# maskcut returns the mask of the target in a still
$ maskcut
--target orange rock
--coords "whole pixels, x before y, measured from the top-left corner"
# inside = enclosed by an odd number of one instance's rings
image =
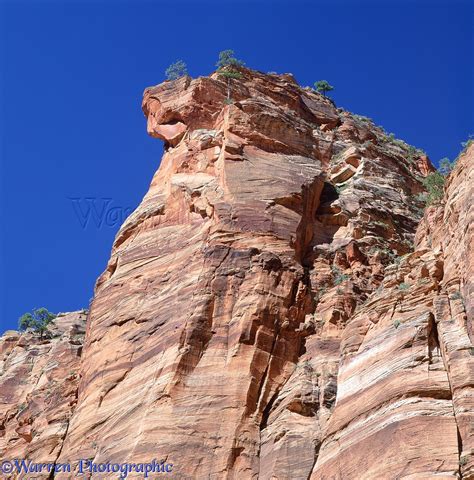
[[[77,376],[60,373],[48,401],[58,407],[68,431],[52,432],[48,426],[59,420],[42,393],[35,402],[29,393],[51,385],[51,378],[25,387],[8,388],[11,363],[0,378],[8,407],[2,412],[7,429],[2,454],[42,456],[49,441],[53,460],[76,463],[81,458],[93,458],[97,462],[144,462],[162,458],[174,464],[175,478],[341,479],[450,478],[473,478],[473,459],[472,252],[471,214],[473,147],[461,157],[448,181],[443,206],[427,209],[423,221],[415,196],[424,189],[420,179],[433,169],[430,161],[401,142],[394,142],[368,120],[337,109],[331,100],[298,85],[291,75],[267,75],[242,68],[242,78],[231,81],[232,102],[226,102],[227,83],[216,74],[201,79],[184,78],[146,89],[142,104],[149,134],[165,141],[165,153],[146,195],[118,232],[106,270],[98,279],[89,316],[77,397]],[[9,332],[1,339],[0,351],[10,359],[20,349],[36,349],[33,338]],[[28,408],[11,416],[11,409],[24,397]],[[77,355],[81,346],[64,338],[47,341],[73,345]],[[41,362],[49,362],[50,350],[40,349]],[[17,369],[27,368],[17,353]],[[35,443],[37,431],[45,443]]]
[[[347,259],[351,265],[357,262],[362,263],[364,263],[366,259],[365,257],[360,250],[356,242],[352,242],[347,245],[346,249],[346,253]]]
[[[375,239],[360,218],[373,218],[374,208],[396,225],[390,241],[396,246],[413,236],[418,215],[403,198],[421,190],[420,172],[377,148],[360,145],[368,138],[375,138],[369,127],[349,135],[348,116],[342,117],[329,99],[298,86],[292,78],[242,70],[243,78],[232,82],[232,104],[225,104],[227,85],[218,75],[165,83],[145,90],[143,105],[150,134],[167,139],[166,152],[144,200],[118,232],[109,266],[97,283],[84,352],[81,392],[60,459],[74,461],[93,449],[96,460],[118,460],[124,455],[143,462],[156,452],[176,462],[176,476],[186,478],[308,478],[335,401],[339,340],[354,309],[382,280],[370,278],[373,265],[364,265],[363,254],[375,245],[392,250],[383,238]],[[340,151],[357,172],[336,189],[328,180],[326,174]],[[175,142],[162,133],[180,128]],[[348,247],[355,269],[343,261]],[[325,276],[315,265],[326,261]],[[361,228],[361,235],[353,238],[354,227]],[[384,194],[388,202],[373,203]]]
[[[77,395],[81,354],[86,316],[82,311],[58,315],[43,339],[31,333],[6,332],[0,339],[1,362],[0,367],[0,433],[0,457],[4,459],[27,458],[35,462],[55,462],[60,454]]]
[[[363,474],[363,478],[474,478],[474,395],[473,316],[470,302],[474,275],[472,251],[472,222],[468,220],[472,207],[472,187],[474,178],[474,145],[459,160],[447,183],[446,194],[442,205],[428,209],[418,229],[415,252],[407,256],[386,275],[383,285],[349,321],[344,332],[337,383],[338,389],[335,408],[330,418],[311,478],[359,478]]]

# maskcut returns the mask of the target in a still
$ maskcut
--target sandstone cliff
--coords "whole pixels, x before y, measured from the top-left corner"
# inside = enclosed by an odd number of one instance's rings
[[[474,147],[461,156],[449,180],[443,204],[424,213],[417,196],[423,189],[421,179],[434,169],[424,153],[388,135],[368,119],[336,108],[332,101],[298,85],[291,75],[266,75],[243,69],[243,79],[232,81],[232,103],[226,103],[227,85],[217,74],[197,79],[183,78],[146,89],[143,104],[149,134],[165,141],[165,152],[145,198],[117,233],[108,267],[98,280],[88,319],[76,408],[71,392],[67,432],[55,435],[57,461],[146,461],[163,458],[174,464],[173,479],[389,479],[474,478],[473,441],[472,251],[471,208]],[[32,448],[36,440],[17,432],[23,424],[12,410],[5,425],[18,436],[3,445],[5,456],[27,451],[29,456],[41,460],[42,450]]]
[[[48,329],[43,339],[31,333],[20,333],[8,330],[0,339],[0,459],[24,458],[30,458],[47,462],[55,462],[59,456],[77,398],[80,359],[85,331],[86,313],[75,312],[59,315]]]
[[[474,366],[472,294],[474,277],[472,204],[474,179],[474,146],[460,158],[447,184],[443,206],[428,209],[417,231],[414,252],[404,256],[399,263],[387,268],[381,287],[356,312],[348,323],[342,337],[338,378],[338,395],[311,478],[330,478],[336,472],[342,478],[359,478],[360,472],[364,471],[364,478],[474,478]]]

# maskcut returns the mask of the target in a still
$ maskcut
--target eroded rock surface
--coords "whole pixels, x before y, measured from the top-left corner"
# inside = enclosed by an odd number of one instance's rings
[[[62,460],[90,457],[96,461],[124,459],[149,460],[152,453],[175,463],[177,478],[309,478],[337,398],[340,340],[355,309],[383,282],[386,267],[395,257],[411,252],[415,229],[422,212],[415,198],[422,191],[421,178],[433,168],[423,153],[386,135],[369,121],[337,109],[330,100],[298,86],[291,76],[265,75],[243,70],[244,79],[232,83],[233,104],[225,104],[226,85],[217,75],[193,80],[185,78],[145,90],[143,105],[150,134],[164,140],[166,151],[144,201],[125,223],[116,238],[108,268],[99,279],[89,321],[79,400],[62,454]]]
[[[89,317],[81,365],[78,397],[58,459],[61,463],[93,458],[94,462],[144,462],[162,458],[174,464],[173,479],[396,479],[473,478],[472,220],[473,148],[461,157],[449,179],[443,203],[424,212],[417,195],[423,191],[422,179],[434,169],[424,152],[391,137],[369,120],[337,108],[331,100],[298,85],[291,75],[266,75],[242,68],[243,79],[231,81],[232,103],[226,102],[227,84],[217,74],[197,79],[183,78],[146,89],[142,100],[149,135],[165,141],[165,153],[143,201],[118,232],[106,270],[98,279]]]
[[[381,286],[355,313],[344,330],[337,383],[338,391],[335,407],[327,426],[324,439],[311,478],[415,478],[419,479],[446,478],[474,478],[474,360],[472,298],[474,273],[472,205],[474,178],[474,145],[459,158],[447,183],[445,198],[441,205],[429,208],[417,231],[415,250],[387,269]]]
[[[77,400],[80,360],[85,331],[86,315],[83,311],[59,315],[49,327],[43,338],[30,332],[22,333],[8,330],[0,339],[0,459],[30,459],[36,462],[55,462],[60,455],[70,418]]]

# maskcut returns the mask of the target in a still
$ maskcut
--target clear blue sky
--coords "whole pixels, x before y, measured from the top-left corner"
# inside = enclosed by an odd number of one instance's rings
[[[162,143],[147,137],[140,102],[144,87],[161,82],[166,66],[180,57],[187,62],[191,76],[206,75],[212,71],[219,51],[231,47],[250,67],[264,71],[291,72],[305,86],[325,78],[336,87],[333,97],[338,105],[368,116],[399,137],[426,150],[434,162],[445,156],[455,158],[465,137],[474,132],[473,115],[473,1],[311,1],[188,1],[71,2],[9,1],[0,4],[1,26],[1,181],[0,330],[15,327],[20,314],[42,305],[55,312],[88,307],[95,280],[105,267],[117,226],[112,215],[138,205],[160,161]],[[88,225],[81,227],[81,212],[70,198],[99,198],[96,208],[100,214],[101,198],[110,198],[107,208],[117,207],[99,228],[91,217]]]

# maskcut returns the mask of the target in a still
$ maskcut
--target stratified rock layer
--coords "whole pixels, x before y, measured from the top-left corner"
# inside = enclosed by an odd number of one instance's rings
[[[387,270],[382,286],[352,317],[344,330],[339,370],[337,398],[311,478],[408,478],[425,479],[474,478],[474,364],[472,298],[474,271],[473,258],[472,205],[474,178],[474,145],[467,152],[461,155],[447,183],[445,198],[442,205],[428,209],[417,233],[415,252],[407,255]]]
[[[367,120],[336,109],[330,100],[298,86],[291,76],[269,76],[243,70],[243,79],[232,83],[233,104],[225,104],[226,86],[217,75],[193,80],[185,78],[145,90],[143,105],[150,134],[164,140],[166,149],[159,169],[141,205],[124,224],[116,238],[108,268],[99,279],[89,321],[79,400],[61,457],[62,461],[93,457],[96,462],[164,458],[174,463],[176,478],[309,478],[336,398],[340,339],[346,323],[356,308],[381,282],[392,257],[409,252],[420,213],[415,197],[422,190],[420,178],[432,169],[428,159],[415,149],[393,140]]]
[[[443,203],[424,212],[418,194],[423,191],[422,179],[434,169],[424,153],[385,133],[368,119],[336,108],[331,100],[297,84],[291,75],[265,75],[242,68],[242,78],[231,80],[231,102],[226,101],[227,83],[216,74],[193,80],[187,77],[146,89],[143,101],[149,135],[165,141],[165,152],[146,197],[118,232],[107,268],[98,280],[88,320],[78,396],[57,460],[62,463],[88,459],[98,462],[146,462],[155,459],[173,463],[173,479],[365,479],[474,478],[473,465],[472,224],[473,146],[462,155],[449,179]]]
[[[42,339],[38,334],[7,331],[0,339],[0,458],[5,460],[20,459],[29,459],[35,462],[55,462],[59,456],[68,427],[70,418],[77,400],[80,359],[85,330],[86,314],[82,312],[59,314]]]

